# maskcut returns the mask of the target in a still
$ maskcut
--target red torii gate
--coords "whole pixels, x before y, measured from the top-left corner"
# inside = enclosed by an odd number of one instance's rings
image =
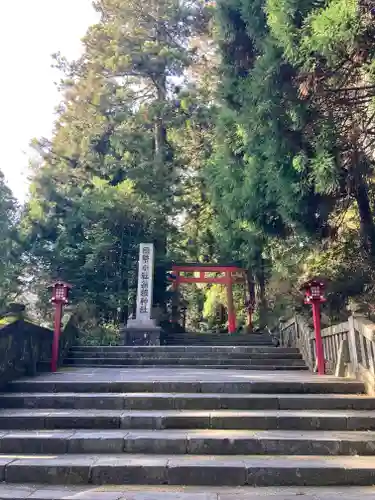
[[[204,264],[200,263],[194,263],[190,264],[172,264],[172,272],[175,277],[173,280],[173,288],[176,293],[181,283],[211,283],[226,285],[227,292],[228,312],[228,332],[233,334],[236,330],[236,315],[233,298],[233,284],[247,282],[247,271],[235,265]],[[207,273],[215,273],[215,276],[208,276]],[[194,273],[199,273],[199,276],[191,276]],[[191,274],[188,276],[185,274]],[[222,276],[217,276],[219,274]]]

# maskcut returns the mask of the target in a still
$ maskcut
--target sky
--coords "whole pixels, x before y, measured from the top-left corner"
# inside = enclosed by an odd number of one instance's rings
[[[0,16],[2,23],[0,34],[0,59],[2,68],[0,80],[0,135],[1,143],[0,166],[13,193],[22,203],[27,195],[28,183],[28,159],[30,155],[29,143],[32,138],[45,136],[50,138],[55,117],[55,108],[59,102],[59,94],[55,84],[59,79],[59,73],[51,67],[52,63],[51,54],[59,51],[69,59],[76,59],[82,51],[81,39],[89,26],[97,21],[98,15],[93,9],[91,0],[0,0]]]

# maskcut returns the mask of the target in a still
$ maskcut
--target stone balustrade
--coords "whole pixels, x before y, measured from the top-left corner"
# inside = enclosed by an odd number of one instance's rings
[[[350,316],[346,322],[328,327],[322,330],[322,335],[326,365],[326,373],[341,376],[354,377],[364,382],[368,393],[374,396],[375,392],[375,324],[362,316],[354,314]],[[298,347],[306,363],[311,371],[316,371],[315,334],[313,330],[301,316],[295,316],[289,320],[280,322],[279,333],[280,345],[286,347]]]
[[[0,329],[0,386],[4,386],[9,381],[24,375],[35,375],[37,372],[49,370],[51,355],[53,331],[47,328],[41,327],[25,320],[20,319],[7,324]],[[76,339],[77,331],[75,327],[73,318],[70,319],[64,329],[61,337],[60,348],[60,362],[62,362],[70,348]]]

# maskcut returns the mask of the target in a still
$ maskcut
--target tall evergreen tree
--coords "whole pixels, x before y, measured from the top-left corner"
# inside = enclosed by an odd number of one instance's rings
[[[301,130],[314,146],[314,156],[310,161],[311,173],[316,191],[336,198],[340,202],[354,199],[358,210],[363,244],[371,254],[375,256],[375,229],[373,217],[371,185],[374,169],[373,149],[375,142],[373,131],[375,114],[374,110],[375,84],[373,68],[375,63],[375,50],[373,42],[375,31],[373,14],[367,3],[355,0],[332,0],[328,2],[304,1],[295,2],[267,0],[266,7],[270,32],[287,61],[295,67],[298,73],[295,83],[298,87],[300,100],[308,103],[309,108],[317,111],[312,127]],[[308,162],[305,156],[301,162]]]
[[[220,88],[223,105],[218,130],[219,141],[208,172],[214,207],[228,209],[230,224],[234,229],[240,220],[261,234],[262,254],[271,255],[268,249],[275,239],[286,239],[285,245],[296,239],[303,246],[308,236],[312,236],[316,243],[327,241],[334,243],[338,236],[338,221],[343,221],[348,210],[355,206],[358,211],[363,247],[373,254],[372,178],[373,174],[372,136],[373,122],[373,47],[370,41],[373,36],[373,15],[367,4],[353,0],[307,1],[281,0],[232,0],[217,2],[217,31],[222,63],[221,68],[222,82]]]
[[[3,173],[0,170],[0,314],[5,312],[7,305],[18,297],[21,292],[21,284],[22,264],[21,260],[22,252],[22,248],[19,240],[17,227],[18,217],[18,212],[16,202],[11,191],[6,184]]]
[[[90,297],[104,317],[113,318],[119,303],[126,305],[130,295],[134,295],[136,250],[138,244],[146,239],[155,242],[158,261],[165,261],[167,240],[178,200],[183,159],[174,152],[173,129],[182,125],[184,112],[177,102],[178,86],[184,86],[184,70],[194,61],[194,50],[189,48],[189,37],[201,30],[204,17],[201,4],[168,0],[142,2],[103,0],[94,3],[101,16],[99,23],[90,28],[84,40],[85,52],[80,60],[70,63],[56,54],[56,65],[66,73],[61,85],[64,96],[52,140],[38,140],[33,143],[42,156],[42,163],[36,167],[31,193],[23,224],[33,255],[50,275],[59,275],[74,282],[77,298]],[[156,298],[165,282],[156,284]]]

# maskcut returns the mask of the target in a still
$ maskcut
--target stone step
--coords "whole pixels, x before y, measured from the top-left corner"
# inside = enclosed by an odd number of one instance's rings
[[[0,484],[0,498],[15,500],[70,500],[74,499],[85,500],[297,500],[301,499],[308,500],[375,500],[375,487],[358,486],[354,487],[347,486],[343,488],[339,487],[279,487],[275,488],[269,487],[256,488],[242,487],[180,487],[164,485],[160,486],[111,485],[98,487],[93,485],[79,486],[69,486],[14,484]]]
[[[194,338],[217,339],[224,339],[222,340],[230,339],[234,341],[241,339],[253,340],[262,339],[267,339],[272,338],[270,334],[265,332],[255,333],[239,333],[217,332],[177,332],[172,335],[175,337],[189,337]]]
[[[15,409],[0,411],[0,430],[73,429],[220,429],[285,430],[355,430],[359,431],[375,430],[375,411],[335,410],[214,410],[188,410],[184,411],[174,410],[143,411],[137,410],[88,410]]]
[[[211,365],[203,364],[199,365],[187,364],[161,364],[163,363],[155,364],[135,364],[131,365],[127,364],[117,364],[107,363],[105,359],[101,361],[97,359],[94,363],[89,360],[74,360],[67,358],[63,365],[72,367],[76,366],[89,368],[91,367],[98,366],[110,368],[124,368],[124,367],[132,369],[161,368],[160,367],[172,369],[175,367],[186,369],[196,369],[198,365],[200,369],[223,370],[233,370],[233,369],[245,371],[263,371],[267,370],[272,371],[285,371],[308,370],[308,367],[304,366],[288,366],[278,365],[274,366],[262,365],[259,366],[255,365],[235,365],[237,366],[223,364],[217,365],[213,364]]]
[[[213,353],[239,353],[254,354],[258,353],[273,354],[286,354],[290,353],[295,354],[299,354],[299,350],[295,348],[278,347],[270,346],[239,346],[235,345],[223,346],[192,346],[182,345],[174,346],[169,345],[165,346],[76,346],[72,347],[71,351],[97,352],[108,353],[116,352],[135,353],[169,353],[173,352],[178,353]]]
[[[258,341],[263,340],[267,341],[272,339],[271,335],[267,333],[245,333],[241,334],[235,333],[230,334],[226,332],[211,333],[205,332],[206,333],[198,332],[177,332],[173,334],[173,338],[184,338],[206,340],[214,340],[231,341],[235,343],[239,341]]]
[[[150,365],[154,366],[161,365],[191,365],[208,366],[213,365],[217,366],[221,365],[232,366],[233,369],[239,366],[260,367],[274,367],[279,366],[284,368],[305,367],[305,362],[301,359],[274,359],[270,358],[260,359],[247,358],[241,359],[199,358],[194,357],[172,358],[161,358],[156,357],[142,358],[122,358],[105,356],[103,357],[93,357],[81,358],[76,356],[66,358],[67,364],[75,363],[78,364],[99,364],[132,366],[133,365]]]
[[[185,336],[178,337],[174,336],[173,338],[169,337],[166,341],[168,345],[180,345],[195,346],[199,345],[214,346],[228,346],[232,345],[241,346],[275,346],[275,340],[270,337],[266,337],[250,338],[245,337],[241,338],[237,337],[236,338],[230,337],[221,337],[196,336]]]
[[[226,430],[224,435],[222,430],[142,430],[132,431],[116,429],[116,430],[94,430],[74,430],[14,431],[5,432],[0,430],[0,454],[10,453],[22,455],[29,454],[119,454],[123,453],[138,454],[152,454],[233,455],[321,455],[370,456],[374,454],[375,446],[375,432],[335,431],[312,431],[306,432],[286,430],[276,431]]]
[[[32,455],[28,456],[0,455],[0,479],[10,483],[34,483],[66,485],[74,484],[113,485],[135,484],[162,485],[271,486],[326,486],[331,485],[369,486],[375,484],[375,461],[372,457],[292,456],[263,456],[241,455],[230,456],[214,455],[144,455],[140,454],[98,455],[68,455]]]
[[[275,346],[275,342],[271,339],[267,340],[263,339],[256,340],[238,339],[230,339],[226,340],[218,339],[210,339],[192,338],[188,338],[184,337],[178,341],[177,339],[169,345],[182,345],[197,346],[201,345],[210,346],[249,346],[247,347],[256,346]]]
[[[233,342],[220,342],[216,341],[212,342],[191,340],[184,339],[178,342],[173,342],[167,341],[167,346],[175,346],[188,345],[192,347],[201,347],[205,346],[208,347],[212,346],[221,347],[230,347],[234,345],[237,347],[249,347],[247,348],[254,347],[262,348],[269,347],[277,347],[277,343],[273,342],[239,342],[234,344]]]
[[[170,380],[170,376],[164,380],[156,379],[160,373],[155,370],[142,369],[142,375],[149,380],[132,380],[128,369],[116,373],[123,376],[124,380],[111,379],[105,376],[111,369],[98,368],[101,370],[97,378],[84,376],[75,371],[57,374],[53,377],[42,377],[18,380],[9,384],[9,392],[46,392],[50,393],[65,392],[101,392],[108,393],[141,392],[153,393],[158,392],[181,393],[231,393],[238,394],[261,393],[294,394],[298,393],[311,394],[360,394],[364,392],[364,384],[358,381],[327,377],[315,377],[303,378],[304,372],[296,378],[294,373],[292,377],[285,373],[282,377],[271,376],[269,372],[254,375],[236,371],[236,380],[232,380],[233,371],[228,373],[228,378],[222,380],[222,374],[219,370],[215,375],[219,381],[207,381],[208,371],[204,372],[200,371],[200,375],[204,375],[205,381],[197,380],[195,372],[188,370],[181,370],[177,374],[186,380]],[[245,377],[251,377],[251,380],[246,381]],[[101,380],[100,373],[104,373]],[[136,377],[140,377],[139,371]]]
[[[174,340],[184,340],[187,345],[191,345],[190,342],[204,343],[207,345],[215,345],[215,343],[223,345],[236,345],[243,344],[247,345],[262,344],[267,345],[273,343],[273,338],[269,336],[224,336],[216,335],[218,336],[199,335],[195,336],[187,335],[183,335],[177,338],[174,334]]]
[[[138,351],[131,352],[127,351],[112,351],[104,352],[100,350],[96,351],[77,350],[70,350],[69,357],[80,358],[100,358],[107,357],[112,359],[117,358],[133,360],[141,359],[150,360],[189,359],[197,357],[201,359],[208,358],[218,360],[230,360],[241,363],[241,361],[254,360],[270,360],[270,364],[274,360],[280,360],[285,361],[290,360],[302,360],[301,354],[296,352],[277,352],[265,353],[261,352],[247,353],[240,352],[240,353],[228,351],[229,352],[209,351],[200,352],[200,350],[192,351],[172,352],[164,351],[154,351],[150,352]]]
[[[220,409],[243,410],[257,409],[270,410],[316,410],[321,409],[352,410],[375,410],[375,397],[368,397],[363,395],[337,394],[244,394],[219,393],[141,393],[83,393],[79,392],[59,393],[6,393],[0,394],[0,408],[71,409],[146,410],[213,410]]]

